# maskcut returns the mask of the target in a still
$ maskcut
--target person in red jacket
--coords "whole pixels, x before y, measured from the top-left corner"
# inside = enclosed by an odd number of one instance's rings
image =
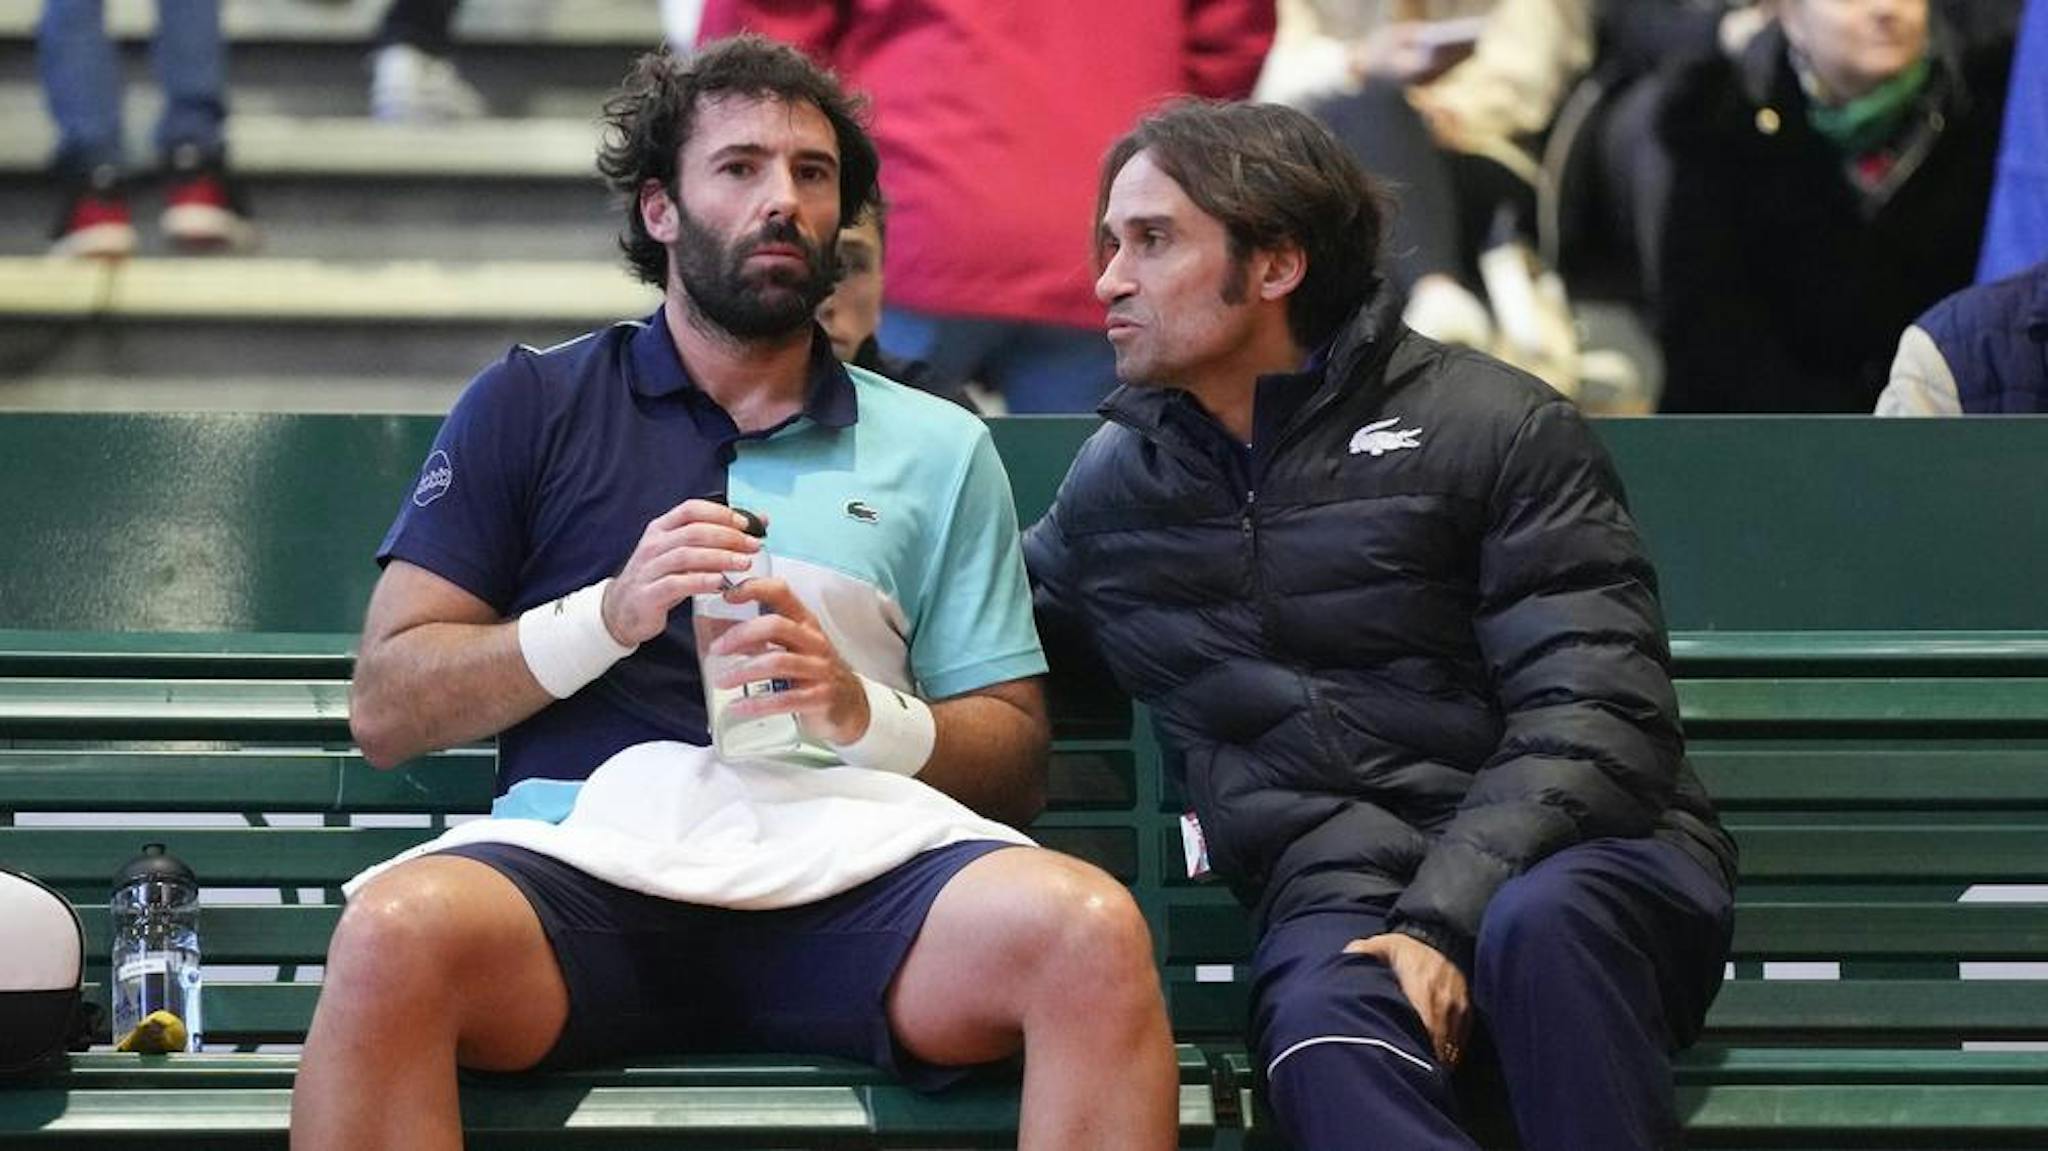
[[[880,341],[898,355],[927,362],[940,383],[980,382],[1001,392],[1011,412],[1089,411],[1114,383],[1114,364],[1091,288],[1090,220],[1095,169],[1109,144],[1154,105],[1175,93],[1238,99],[1250,93],[1273,37],[1274,0],[1124,0],[1111,4],[1047,0],[1027,6],[991,5],[982,0],[706,0],[698,36],[706,41],[750,29],[792,44],[870,96],[892,221],[885,268],[891,291]]]

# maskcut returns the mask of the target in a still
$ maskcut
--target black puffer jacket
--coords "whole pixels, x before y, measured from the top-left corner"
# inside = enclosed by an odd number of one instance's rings
[[[1467,969],[1482,913],[1500,884],[1556,850],[1593,837],[1670,835],[1732,885],[1735,853],[1684,756],[1655,581],[1608,458],[1571,405],[1532,378],[1481,355],[1438,345],[1366,311],[1336,342],[1319,377],[1267,377],[1260,382],[1255,453],[1247,461],[1185,392],[1122,388],[1104,405],[1110,420],[1082,449],[1048,515],[1027,534],[1026,551],[1056,677],[1089,657],[1061,656],[1085,636],[1125,690],[1150,705],[1209,841],[1213,866],[1264,924],[1311,904],[1391,904],[1393,927],[1427,941]]]

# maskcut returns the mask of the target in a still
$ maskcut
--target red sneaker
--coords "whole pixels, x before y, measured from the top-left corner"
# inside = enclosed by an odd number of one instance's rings
[[[258,238],[245,204],[219,158],[202,158],[193,150],[182,148],[173,155],[161,225],[168,238],[179,249],[190,252],[240,251],[255,247]]]
[[[70,188],[54,230],[50,254],[57,257],[114,259],[132,255],[138,240],[119,173],[110,168],[101,168],[74,182]]]

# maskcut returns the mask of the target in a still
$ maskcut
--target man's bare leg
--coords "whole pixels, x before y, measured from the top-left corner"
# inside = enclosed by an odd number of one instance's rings
[[[1124,886],[1089,864],[1045,850],[1013,849],[990,853],[967,866],[943,888],[890,990],[888,1012],[897,1041],[918,1058],[945,1066],[987,1062],[1025,1049],[1025,1075],[1019,1151],[1170,1151],[1178,1142],[1178,1080],[1172,1040],[1145,922]]]
[[[293,1093],[291,1146],[297,1151],[378,1151],[389,1147],[435,1151],[462,1146],[456,1066],[509,1071],[531,1066],[549,1051],[567,1018],[567,991],[551,948],[529,902],[514,884],[487,865],[463,857],[430,855],[401,865],[368,885],[351,900],[330,946],[326,977]]]

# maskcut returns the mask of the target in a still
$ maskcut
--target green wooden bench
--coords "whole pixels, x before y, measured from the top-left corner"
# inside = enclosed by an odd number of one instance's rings
[[[1712,1012],[1707,1040],[1679,1063],[1679,1092],[1695,1147],[1971,1148],[2048,1145],[2048,1052],[1983,1046],[2048,1040],[2048,982],[1995,964],[2048,964],[2048,899],[2041,890],[1993,900],[1984,885],[2048,884],[2048,633],[2025,631],[2046,543],[1996,518],[2048,513],[2048,496],[2017,492],[1981,516],[1968,471],[2031,457],[2048,424],[1998,421],[1913,478],[1916,505],[1856,469],[1857,453],[1896,434],[1855,420],[1622,423],[1606,425],[1666,580],[1682,704],[1694,757],[1745,850],[1733,978]],[[0,483],[24,496],[1,507],[0,708],[0,861],[51,879],[86,908],[94,957],[105,953],[104,890],[114,868],[148,838],[164,838],[210,885],[267,893],[270,903],[210,903],[201,924],[209,965],[230,964],[206,989],[208,1039],[251,1050],[194,1056],[85,1055],[40,1078],[0,1086],[0,1146],[282,1146],[295,1057],[252,1049],[302,1036],[343,878],[489,803],[489,750],[458,749],[382,774],[350,751],[345,716],[349,636],[373,572],[365,558],[431,434],[431,422],[330,417],[0,417]],[[1015,1140],[1015,1084],[1000,1077],[922,1098],[852,1064],[783,1058],[694,1059],[542,1077],[479,1078],[464,1084],[465,1121],[476,1147],[1000,1146]],[[1141,719],[1107,706],[1060,713],[1050,810],[1033,830],[1046,844],[1091,858],[1131,884],[1153,925],[1180,1048],[1184,1147],[1271,1146],[1241,1042],[1247,925],[1221,890],[1178,880],[1177,803]],[[1085,424],[1015,419],[996,426],[1025,514],[1041,508]],[[1883,555],[1871,532],[1913,557],[1867,571],[1867,595],[1842,603],[1836,578],[1775,569],[1773,554],[1827,566]],[[116,443],[138,468],[95,486],[65,483]],[[1932,540],[1947,565],[2032,565],[1958,572],[1952,593],[1927,577],[1941,566],[1901,539]],[[132,813],[136,828],[50,826],[78,811]],[[49,569],[57,559],[106,567],[103,580],[67,580]],[[139,564],[109,538],[148,526]],[[1500,1139],[1499,1112],[1481,1106],[1474,1119]],[[230,826],[175,826],[206,812]],[[1830,518],[1830,499],[1860,514]],[[208,481],[235,482],[233,502]]]

